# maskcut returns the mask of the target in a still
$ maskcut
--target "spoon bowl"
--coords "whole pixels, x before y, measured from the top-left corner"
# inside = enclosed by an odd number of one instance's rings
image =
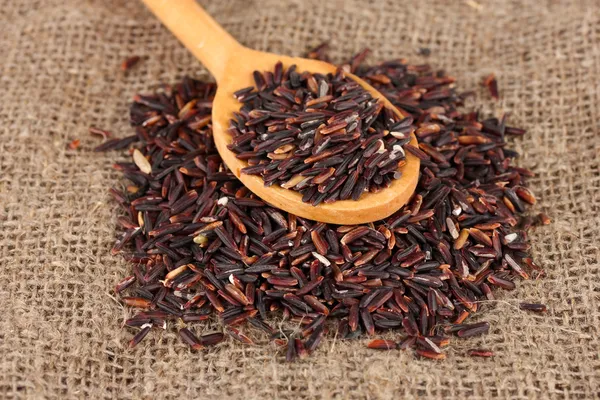
[[[218,88],[213,102],[212,115],[212,126],[214,141],[218,151],[225,164],[246,187],[270,205],[301,217],[322,222],[337,224],[352,224],[367,223],[385,218],[397,211],[411,198],[418,181],[420,160],[406,151],[406,164],[400,168],[402,175],[399,179],[392,181],[390,187],[375,193],[366,192],[357,200],[340,200],[327,204],[322,203],[316,206],[302,202],[302,195],[298,192],[273,185],[266,188],[260,176],[242,174],[241,169],[247,166],[247,162],[238,158],[228,147],[233,138],[227,131],[234,113],[240,110],[242,104],[234,98],[233,93],[242,88],[254,86],[253,71],[271,71],[277,62],[281,62],[285,70],[295,64],[299,72],[307,71],[324,74],[330,73],[335,74],[337,67],[331,64],[316,60],[286,56],[252,50],[241,45],[222,28],[193,0],[179,0],[174,2],[163,0],[142,0],[150,9],[209,70],[217,80]],[[366,82],[350,73],[345,75],[357,82],[374,97],[378,99],[401,117],[405,116],[396,108],[378,91]],[[413,133],[410,144],[414,146],[419,146]]]

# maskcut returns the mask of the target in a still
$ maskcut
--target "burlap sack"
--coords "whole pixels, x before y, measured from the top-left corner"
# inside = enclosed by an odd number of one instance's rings
[[[535,210],[547,212],[555,222],[532,233],[533,253],[549,274],[545,280],[523,282],[516,291],[500,294],[496,306],[485,306],[485,317],[493,325],[490,336],[468,340],[454,340],[444,363],[416,359],[408,351],[376,352],[364,348],[365,339],[350,343],[328,340],[312,358],[286,365],[270,345],[251,347],[229,341],[209,351],[191,353],[172,332],[154,333],[136,350],[126,348],[132,333],[120,328],[126,313],[111,293],[114,283],[129,270],[125,262],[108,254],[115,237],[116,210],[106,191],[120,176],[110,168],[118,154],[95,154],[89,150],[100,142],[86,133],[90,124],[104,127],[121,136],[129,133],[127,104],[133,94],[187,74],[207,76],[199,63],[136,1],[6,1],[0,7],[0,395],[4,398],[347,398],[589,398],[598,397],[600,386],[599,358],[600,232],[600,14],[597,2],[512,3],[474,0],[437,2],[278,0],[202,1],[208,10],[236,37],[253,48],[297,55],[324,40],[330,40],[334,61],[369,45],[374,51],[371,61],[400,57],[441,66],[459,79],[460,88],[477,90],[485,111],[512,113],[511,122],[530,131],[513,146],[524,155],[519,162],[538,173],[531,186],[541,200]],[[494,103],[478,85],[480,78],[491,71],[497,74],[502,100]],[[539,316],[518,310],[518,301],[541,301],[550,307],[547,316]],[[492,359],[472,359],[464,354],[472,347],[492,348],[498,355]],[[120,61],[134,54],[145,59],[129,73],[120,72]],[[83,144],[77,151],[65,150],[66,143],[79,137]],[[415,55],[419,47],[431,48],[430,58]]]

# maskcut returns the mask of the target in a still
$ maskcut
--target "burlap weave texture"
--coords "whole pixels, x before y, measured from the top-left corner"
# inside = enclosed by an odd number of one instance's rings
[[[372,62],[398,57],[439,66],[458,78],[461,89],[476,89],[482,110],[498,114],[511,112],[511,124],[529,129],[526,137],[513,141],[521,155],[520,164],[536,171],[531,187],[540,200],[533,210],[547,212],[555,222],[532,233],[533,254],[549,275],[544,280],[523,282],[516,291],[499,294],[497,304],[485,306],[482,317],[493,323],[490,336],[452,342],[446,362],[419,361],[406,351],[376,352],[364,348],[366,339],[348,343],[328,339],[311,358],[287,365],[270,345],[250,347],[229,341],[207,352],[190,352],[173,332],[154,333],[134,351],[126,347],[132,332],[120,329],[126,312],[112,296],[113,284],[130,270],[124,261],[109,254],[115,235],[117,212],[106,190],[121,178],[110,166],[121,155],[90,152],[100,142],[86,133],[90,124],[112,130],[118,136],[129,134],[127,105],[132,95],[162,82],[173,82],[184,74],[208,78],[204,69],[138,1],[4,0],[0,12],[0,398],[299,398],[597,398],[600,394],[600,215],[600,4],[596,2],[393,1],[207,0],[201,2],[240,42],[257,49],[296,55],[325,40],[330,40],[332,59],[339,61],[367,46],[373,49]],[[494,103],[477,83],[491,71],[497,74],[502,100]],[[549,305],[548,315],[538,316],[518,310],[518,301],[538,301]],[[498,355],[490,360],[471,359],[465,350],[477,347],[492,348]],[[126,74],[119,70],[120,63],[130,55],[141,55],[144,61]],[[78,150],[65,150],[66,143],[78,137],[83,143]],[[415,54],[420,46],[432,49],[429,58]]]

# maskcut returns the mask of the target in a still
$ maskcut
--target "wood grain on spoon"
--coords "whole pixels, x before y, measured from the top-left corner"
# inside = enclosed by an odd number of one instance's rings
[[[315,73],[335,73],[336,67],[326,62],[256,51],[242,46],[215,21],[193,0],[142,0],[163,23],[212,73],[219,85],[213,104],[212,115],[214,140],[219,153],[226,165],[251,191],[273,206],[302,217],[318,221],[337,224],[355,224],[371,222],[382,219],[392,214],[404,205],[412,195],[417,185],[419,173],[419,159],[407,152],[405,165],[401,167],[402,177],[393,181],[390,187],[377,193],[364,193],[357,201],[343,200],[332,203],[315,206],[302,202],[302,194],[276,186],[265,187],[261,177],[252,175],[240,174],[241,169],[247,166],[246,162],[238,159],[227,147],[232,138],[227,129],[234,112],[238,112],[242,105],[233,97],[233,93],[239,89],[254,85],[253,70],[270,71],[279,60],[286,69],[295,64],[299,72],[308,71]],[[348,75],[400,116],[403,116],[384,96],[363,80],[349,73]],[[410,145],[417,146],[417,139],[412,134]]]

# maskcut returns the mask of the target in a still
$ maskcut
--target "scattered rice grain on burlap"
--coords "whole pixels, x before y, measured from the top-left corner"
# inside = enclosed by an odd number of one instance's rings
[[[275,356],[273,347],[249,347],[229,341],[208,352],[191,353],[172,332],[151,335],[143,345],[132,351],[125,347],[131,334],[120,328],[125,313],[109,292],[129,268],[122,259],[108,254],[115,236],[116,210],[105,189],[116,182],[119,174],[110,170],[116,154],[91,154],[99,139],[86,133],[90,124],[113,130],[119,137],[129,133],[126,106],[132,95],[160,82],[173,82],[185,73],[201,77],[207,74],[188,52],[136,1],[47,1],[6,1],[0,12],[0,91],[0,305],[0,397],[73,398],[126,398],[204,395],[208,398],[382,398],[424,396],[435,398],[589,398],[598,396],[600,385],[600,314],[599,307],[600,279],[600,94],[600,15],[595,1],[514,2],[470,1],[405,2],[390,1],[202,1],[209,11],[236,37],[253,48],[297,55],[328,38],[336,61],[368,45],[375,51],[371,61],[400,57],[434,63],[458,78],[460,88],[477,90],[486,111],[511,111],[511,124],[529,129],[528,136],[516,140],[515,148],[525,154],[520,162],[538,173],[531,186],[540,200],[536,209],[547,211],[555,223],[532,233],[535,259],[548,271],[547,279],[522,283],[516,291],[502,294],[496,306],[484,316],[492,323],[491,335],[471,340],[454,340],[446,362],[419,361],[405,351],[377,352],[364,348],[365,340],[346,343],[327,341],[313,357],[288,366]],[[501,100],[495,104],[477,83],[489,72],[497,73]],[[550,310],[544,317],[517,310],[519,301],[546,303]],[[465,355],[469,348],[489,348],[497,354],[493,359],[473,359]],[[120,71],[120,62],[133,54],[145,58],[129,72]],[[82,144],[78,150],[65,150],[65,144],[78,137]],[[415,55],[419,47],[431,48],[428,59]]]

